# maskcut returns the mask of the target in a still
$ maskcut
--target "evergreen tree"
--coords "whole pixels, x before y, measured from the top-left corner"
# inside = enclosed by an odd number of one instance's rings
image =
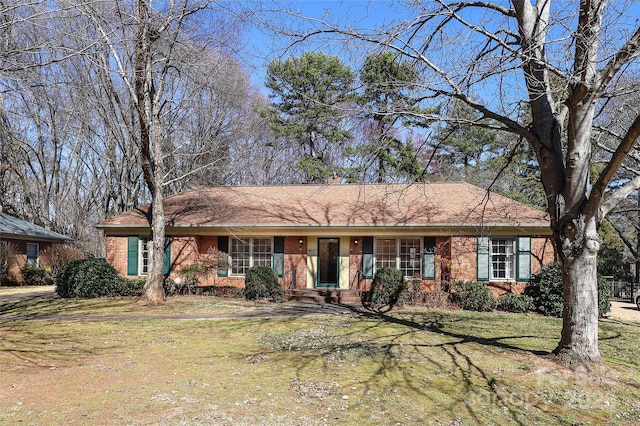
[[[410,140],[403,142],[398,126],[409,113],[417,108],[417,99],[412,96],[417,75],[415,68],[409,62],[400,62],[394,52],[387,51],[367,57],[360,71],[360,80],[364,90],[358,101],[364,108],[365,131],[367,142],[359,148],[359,153],[376,165],[376,181],[382,182],[389,178],[398,178],[414,181],[424,179],[424,172],[417,155],[416,150]]]
[[[355,74],[337,57],[311,51],[296,57],[272,61],[267,70],[266,85],[272,92],[270,96],[274,101],[269,112],[272,128],[277,135],[296,145],[299,149],[297,167],[302,174],[301,181],[308,183],[321,182],[339,168],[345,144],[352,139],[351,133],[344,129],[345,107],[351,99]]]

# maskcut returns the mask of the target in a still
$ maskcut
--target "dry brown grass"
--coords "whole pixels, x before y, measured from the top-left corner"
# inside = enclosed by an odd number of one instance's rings
[[[630,425],[640,423],[639,327],[608,322],[601,323],[601,348],[606,365],[591,373],[577,373],[558,366],[546,354],[555,346],[560,327],[558,320],[528,315],[413,309],[385,314],[355,313],[289,318],[233,318],[233,312],[260,309],[268,312],[271,307],[213,298],[169,298],[169,303],[158,311],[125,299],[32,301],[0,306],[0,424],[62,424],[203,425],[448,424],[611,424]],[[166,319],[166,313],[187,313],[228,312],[228,319]],[[45,319],[35,319],[41,311],[58,313]],[[157,315],[157,319],[140,319],[139,315]],[[109,315],[104,321],[94,318],[100,315]]]

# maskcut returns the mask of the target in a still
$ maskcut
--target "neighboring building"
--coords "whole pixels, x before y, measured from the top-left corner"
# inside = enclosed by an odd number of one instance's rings
[[[21,282],[19,271],[26,264],[39,265],[39,259],[40,253],[47,249],[51,244],[67,243],[72,242],[71,238],[26,221],[17,218],[8,214],[0,212],[0,244],[8,244],[12,245],[16,248],[17,252],[13,259],[2,260],[3,265],[0,265],[0,273],[7,276],[2,278],[14,281]]]
[[[165,254],[165,274],[174,277],[191,264],[212,261],[222,252],[224,260],[209,274],[200,278],[201,285],[224,285],[243,286],[245,273],[251,266],[268,265],[276,270],[285,288],[310,288],[366,289],[378,268],[389,266],[400,269],[406,277],[422,279],[424,289],[439,289],[444,285],[461,280],[486,282],[497,293],[520,292],[532,274],[544,264],[555,260],[548,217],[544,212],[466,183],[435,183],[430,184],[345,184],[236,187],[209,187],[189,190],[165,199],[167,247]],[[147,273],[147,238],[149,231],[147,205],[103,221],[96,226],[104,231],[106,239],[106,258],[123,276],[138,277]]]

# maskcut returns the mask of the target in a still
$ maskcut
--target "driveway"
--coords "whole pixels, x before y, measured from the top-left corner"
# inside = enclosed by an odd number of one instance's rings
[[[625,302],[611,301],[611,311],[608,317],[611,319],[618,320],[625,322],[629,322],[640,323],[640,311],[637,306],[633,303],[629,302]]]

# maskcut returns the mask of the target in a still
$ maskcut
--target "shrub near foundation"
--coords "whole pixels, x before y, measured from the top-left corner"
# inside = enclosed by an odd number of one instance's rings
[[[524,313],[528,312],[533,311],[534,307],[533,300],[530,296],[522,294],[507,294],[500,297],[497,302],[497,309],[501,311],[516,313]]]
[[[378,309],[386,306],[390,308],[396,305],[402,306],[406,302],[408,295],[408,288],[401,271],[397,269],[385,267],[376,271],[374,278],[371,284],[371,288],[367,295],[365,301],[368,306],[374,309]]]
[[[120,277],[114,267],[106,261],[98,259],[84,259],[71,262],[62,268],[55,276],[54,280],[56,287],[56,292],[60,297],[67,298],[72,298],[76,297],[85,298],[91,298],[107,296],[131,296],[139,294],[144,281],[136,280],[130,280]]]
[[[245,291],[244,289],[245,298],[249,300],[256,300],[266,298],[274,302],[285,302],[284,292],[278,280],[278,277],[276,273],[272,268],[265,266],[255,266],[247,270],[245,278]]]
[[[20,273],[22,276],[25,285],[31,286],[46,285],[50,285],[52,282],[52,278],[50,273],[47,269],[30,264],[26,264],[20,269]]]
[[[458,282],[454,285],[455,291],[452,296],[455,303],[457,303],[459,307],[465,310],[478,311],[490,311],[495,308],[496,304],[490,289],[486,285],[476,282]]]
[[[546,316],[550,316],[561,317],[563,310],[563,300],[562,275],[559,262],[543,266],[537,275],[535,274],[525,288],[524,294],[532,297],[535,311]],[[600,318],[605,315],[610,311],[610,287],[605,278],[598,274],[598,310]]]

